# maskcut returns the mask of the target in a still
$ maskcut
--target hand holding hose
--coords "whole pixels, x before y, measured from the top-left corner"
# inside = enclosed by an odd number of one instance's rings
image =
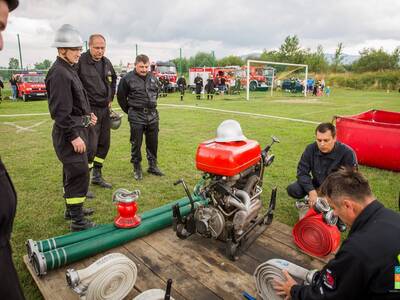
[[[282,270],[282,272],[284,275],[286,279],[286,281],[282,281],[275,279],[273,282],[273,287],[276,291],[277,295],[283,296],[285,297],[284,300],[287,300],[291,299],[290,292],[292,287],[298,283],[289,275],[289,274],[287,270]]]

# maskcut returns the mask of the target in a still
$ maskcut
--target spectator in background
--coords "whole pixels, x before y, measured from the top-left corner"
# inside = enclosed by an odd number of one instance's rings
[[[207,82],[205,86],[205,91],[207,94],[207,100],[211,99],[212,100],[213,100],[213,96],[215,91],[214,88],[214,82],[211,74],[209,74],[209,79],[208,77]]]
[[[0,103],[2,100],[2,89],[4,89],[4,84],[2,80],[0,78]]]
[[[330,96],[330,92],[331,92],[330,86],[327,86],[325,89],[325,94],[329,97]]]
[[[200,100],[200,96],[203,86],[203,80],[201,76],[199,75],[201,74],[197,74],[197,75],[194,80],[195,87],[196,99],[199,100]]]
[[[13,74],[10,79],[9,82],[10,82],[12,94],[11,97],[12,100],[16,100],[17,94],[17,80],[15,75]]]

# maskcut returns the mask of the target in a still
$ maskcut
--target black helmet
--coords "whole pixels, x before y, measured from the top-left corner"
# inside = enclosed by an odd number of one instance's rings
[[[121,126],[122,120],[122,115],[117,113],[114,111],[110,109],[110,117],[111,129],[115,130],[119,128]]]

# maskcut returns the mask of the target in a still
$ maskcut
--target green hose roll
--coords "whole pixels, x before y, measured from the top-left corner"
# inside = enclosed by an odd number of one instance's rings
[[[145,218],[138,227],[129,229],[117,229],[102,235],[97,236],[72,244],[42,253],[36,250],[33,252],[32,263],[36,272],[39,276],[44,275],[49,271],[60,267],[70,263],[78,261],[85,258],[121,245],[138,238],[151,234],[151,233],[162,229],[172,224],[172,208],[170,211],[160,214]],[[183,216],[187,215],[191,209],[191,205],[187,205],[180,208],[181,214]],[[200,200],[200,203],[206,204],[206,200]]]
[[[96,236],[103,235],[118,229],[114,224],[104,224],[82,231],[71,233],[65,235],[38,241],[34,241],[30,238],[26,243],[28,256],[31,260],[33,253],[33,251],[36,250],[40,252],[45,252],[62,247],[92,238]],[[166,212],[172,211],[172,207],[177,204],[181,207],[188,205],[191,201],[186,197],[180,199],[167,204],[162,206],[145,212],[141,215],[142,221],[153,217]],[[193,195],[193,200],[196,202],[202,200],[201,196]]]

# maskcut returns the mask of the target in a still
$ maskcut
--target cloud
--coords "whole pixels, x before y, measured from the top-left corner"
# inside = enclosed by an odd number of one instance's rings
[[[150,0],[146,1],[130,0],[117,1],[91,0],[82,1],[74,0],[25,0],[10,17],[10,22],[5,35],[6,48],[0,56],[0,65],[7,65],[10,57],[18,57],[18,48],[15,34],[20,33],[25,64],[32,64],[45,58],[54,59],[56,51],[48,47],[51,43],[56,29],[65,22],[77,26],[85,40],[92,32],[101,32],[106,36],[108,43],[108,50],[107,54],[114,63],[132,61],[135,54],[135,45],[138,44],[139,52],[147,53],[155,59],[167,59],[179,56],[179,48],[183,49],[184,56],[190,56],[199,51],[215,51],[217,57],[233,54],[240,55],[265,49],[277,49],[287,35],[298,35],[302,46],[313,49],[319,45],[323,46],[325,51],[332,53],[339,42],[343,42],[345,53],[356,54],[364,47],[383,47],[390,51],[400,44],[400,29],[397,15],[400,8],[400,2],[393,0],[382,1],[372,0],[338,0],[333,2],[304,0],[269,1],[261,0],[236,0],[221,2],[210,0],[195,1],[175,0]]]

